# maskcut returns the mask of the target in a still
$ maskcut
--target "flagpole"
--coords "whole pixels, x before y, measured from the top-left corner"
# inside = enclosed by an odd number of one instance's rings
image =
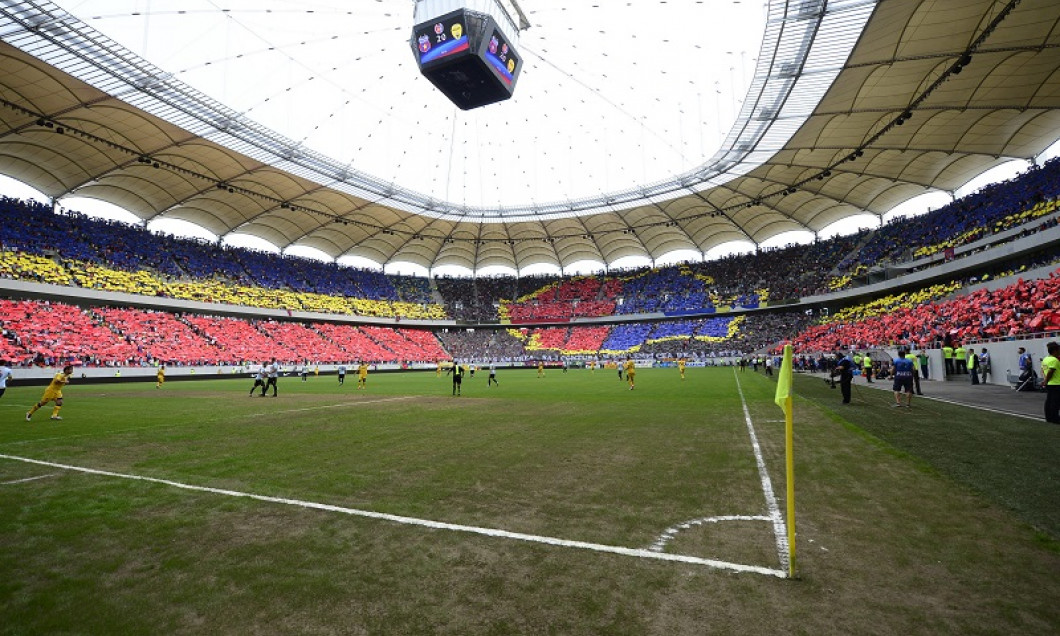
[[[796,577],[795,512],[793,432],[793,393],[792,389],[793,363],[792,359],[793,349],[792,344],[786,344],[783,350],[783,360],[781,364],[776,390],[775,403],[785,412],[785,438],[787,513],[786,526],[789,557],[788,578]]]
[[[787,516],[787,534],[790,557],[788,577],[793,579],[796,575],[795,507],[794,466],[793,439],[793,397],[789,394],[786,398],[785,402],[786,470]]]

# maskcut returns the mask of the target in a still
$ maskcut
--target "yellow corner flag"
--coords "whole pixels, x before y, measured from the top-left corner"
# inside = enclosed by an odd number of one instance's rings
[[[790,413],[791,408],[789,398],[791,398],[792,372],[792,346],[789,344],[784,346],[783,355],[783,359],[780,367],[776,391],[775,401],[778,406],[784,410],[786,414]]]
[[[785,412],[786,479],[787,501],[787,539],[789,551],[789,578],[794,578],[796,573],[795,514],[793,435],[792,358],[792,345],[788,344],[784,346],[782,362],[779,373],[775,399],[776,404]]]

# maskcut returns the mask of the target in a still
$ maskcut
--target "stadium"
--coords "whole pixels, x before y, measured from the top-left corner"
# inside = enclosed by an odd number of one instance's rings
[[[1060,338],[1060,7],[1050,0],[844,0],[582,3],[555,0],[227,1],[94,0],[75,3],[0,1],[0,581],[1,633],[354,633],[358,634],[1055,633],[1060,625],[1060,429],[1048,420],[1055,400],[1047,344]],[[891,393],[909,352],[918,395]],[[794,426],[778,406],[791,387]],[[848,357],[858,367],[852,379],[836,371]]]

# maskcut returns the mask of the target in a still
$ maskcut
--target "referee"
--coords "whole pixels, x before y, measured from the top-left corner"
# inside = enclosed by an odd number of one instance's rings
[[[460,396],[462,380],[464,369],[455,359],[452,366],[447,373],[451,373],[453,377],[453,386],[452,395],[456,396]]]

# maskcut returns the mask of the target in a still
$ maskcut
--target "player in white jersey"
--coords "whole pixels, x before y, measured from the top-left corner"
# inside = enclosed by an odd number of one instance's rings
[[[6,390],[7,386],[7,382],[12,376],[12,370],[8,367],[9,363],[5,360],[0,360],[0,397],[2,397]]]

